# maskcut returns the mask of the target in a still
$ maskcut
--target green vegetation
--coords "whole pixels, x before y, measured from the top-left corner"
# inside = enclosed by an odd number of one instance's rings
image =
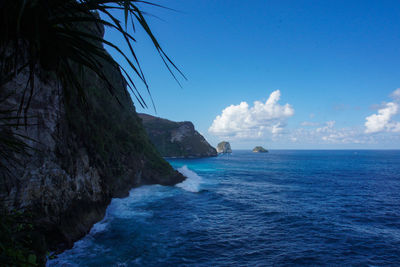
[[[0,161],[2,165],[11,159],[12,153],[27,153],[24,140],[25,136],[19,136],[16,140],[14,135],[9,133],[8,128],[22,125],[27,126],[27,112],[35,92],[35,81],[42,70],[50,72],[63,84],[62,88],[66,97],[77,97],[81,99],[74,104],[84,105],[86,101],[91,89],[85,86],[82,73],[91,70],[97,77],[105,83],[109,94],[104,96],[121,102],[123,98],[130,98],[127,88],[141,106],[147,106],[141,95],[136,78],[142,83],[151,97],[149,89],[138,59],[133,48],[135,27],[141,27],[150,39],[164,63],[175,79],[174,70],[183,75],[166,54],[153,34],[145,18],[145,12],[142,11],[141,6],[165,7],[146,1],[132,0],[4,0],[0,3],[0,98],[3,97],[1,87],[23,72],[28,71],[29,77],[21,95],[20,103],[14,109],[0,110],[0,146],[1,150]],[[103,31],[105,26],[119,33],[124,39],[129,48],[128,52],[122,51],[117,44],[103,38],[99,32]],[[124,80],[123,95],[119,92],[104,70],[104,63],[114,66],[116,71],[120,73],[119,78]],[[120,63],[116,61],[104,50],[103,46],[109,47],[119,53],[125,61],[128,68],[124,68]],[[123,21],[118,20],[116,13],[123,17]],[[13,120],[11,126],[8,120]],[[24,118],[22,123],[20,117]]]
[[[267,150],[261,146],[256,146],[253,150],[253,152],[265,153],[269,151]]]
[[[178,127],[177,123],[167,120],[160,119],[153,117],[155,119],[144,119],[142,116],[143,124],[146,129],[149,136],[152,142],[158,150],[162,156],[168,157],[177,156],[186,156],[185,153],[186,153],[180,145],[171,141],[171,132]]]
[[[147,166],[154,170],[166,175],[171,173],[172,167],[164,160],[160,156],[154,147],[150,142],[142,125],[129,98],[124,97],[124,84],[120,77],[116,74],[115,67],[104,62],[104,71],[106,76],[114,85],[116,89],[115,93],[121,100],[119,103],[112,99],[106,85],[100,80],[96,80],[95,74],[88,69],[84,74],[86,78],[85,85],[87,95],[86,104],[80,103],[81,100],[77,94],[68,96],[66,103],[66,111],[69,124],[73,131],[78,137],[77,139],[84,144],[90,154],[99,160],[98,165],[114,166],[112,169],[106,168],[106,177],[111,177],[114,181],[126,173],[126,166],[130,165],[128,161],[134,161],[131,159],[145,159]]]
[[[38,266],[40,261],[37,257],[37,254],[44,254],[41,250],[44,246],[40,243],[41,239],[37,235],[37,234],[34,230],[34,226],[29,221],[29,215],[19,212],[8,212],[4,210],[0,210],[0,260],[1,266]]]
[[[217,154],[215,149],[209,145],[202,135],[195,131],[193,124],[190,122],[175,122],[145,114],[139,114],[139,117],[143,119],[143,124],[148,134],[150,139],[162,156],[167,157],[203,157],[216,156]]]
[[[135,27],[141,27],[151,40],[157,52],[175,79],[174,70],[183,75],[168,57],[151,31],[140,5],[162,7],[146,1],[130,0],[1,0],[0,4],[0,167],[0,179],[5,177],[6,167],[18,165],[15,154],[26,155],[30,147],[26,144],[27,136],[14,132],[15,128],[30,127],[27,113],[36,90],[42,90],[41,86],[35,86],[43,73],[49,78],[60,82],[63,93],[68,127],[72,130],[77,145],[75,152],[82,146],[86,148],[97,166],[103,166],[102,173],[107,179],[115,181],[126,174],[127,168],[137,171],[144,167],[151,169],[160,174],[170,175],[173,169],[158,153],[147,137],[136,114],[130,95],[131,93],[141,106],[146,107],[139,84],[151,95],[137,56],[133,48]],[[32,248],[32,237],[29,230],[31,217],[23,213],[13,214],[3,213],[1,217],[1,265],[10,266],[30,266],[36,262]],[[23,88],[14,88],[19,100],[13,108],[4,108],[1,102],[10,95],[4,95],[3,86],[19,77],[25,77],[27,72],[28,77]],[[124,52],[112,41],[103,39],[104,25],[121,34],[129,48],[128,52]],[[106,51],[103,46],[107,46],[119,53],[128,67],[114,60]],[[115,15],[118,11],[125,20],[119,21]],[[134,166],[138,162],[143,162],[144,166]]]

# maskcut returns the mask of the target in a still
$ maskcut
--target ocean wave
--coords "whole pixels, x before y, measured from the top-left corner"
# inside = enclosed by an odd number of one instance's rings
[[[109,223],[106,219],[105,217],[103,220],[93,225],[92,229],[90,230],[90,234],[95,234],[103,232],[106,230]]]
[[[200,191],[200,186],[203,180],[202,179],[202,178],[193,171],[189,169],[185,164],[183,167],[177,169],[180,173],[187,177],[187,179],[180,183],[176,185],[176,186],[181,188],[187,191],[196,193]]]
[[[235,154],[229,161],[214,158],[198,160],[181,160],[175,165],[188,179],[175,187],[156,185],[134,188],[126,199],[114,199],[107,212],[105,220],[93,227],[93,231],[83,239],[75,243],[74,248],[59,255],[57,259],[50,260],[49,266],[243,266],[284,265],[337,266],[338,262],[345,266],[397,266],[400,261],[399,244],[400,237],[399,222],[400,154],[394,157],[392,152],[366,151],[357,155],[357,159],[349,160],[353,152],[309,151],[283,151],[272,160],[250,152]]]

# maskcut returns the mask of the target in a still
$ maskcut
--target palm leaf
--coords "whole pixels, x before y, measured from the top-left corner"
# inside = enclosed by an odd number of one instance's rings
[[[27,70],[29,74],[25,86],[21,91],[21,99],[18,106],[12,109],[1,110],[0,100],[0,168],[8,170],[9,166],[18,165],[17,159],[13,157],[14,153],[28,154],[32,147],[26,144],[34,140],[10,129],[30,126],[29,109],[36,89],[35,82],[40,75],[39,70],[44,69],[54,73],[62,83],[63,92],[65,96],[76,95],[82,100],[81,104],[86,105],[86,93],[80,73],[85,69],[91,70],[106,84],[110,95],[119,102],[117,89],[104,71],[104,63],[116,68],[119,72],[126,85],[125,94],[129,97],[128,90],[142,107],[147,107],[140,88],[144,87],[155,109],[154,102],[137,54],[134,48],[135,39],[134,34],[137,27],[141,27],[150,39],[157,52],[168,70],[180,86],[178,75],[186,79],[184,75],[167,55],[152,32],[145,18],[149,14],[141,9],[141,5],[156,8],[169,9],[151,1],[130,0],[0,0],[0,98],[4,93],[2,87],[9,82],[23,71]],[[127,45],[128,51],[124,51],[115,43],[110,40],[103,39],[99,34],[102,27],[108,27],[120,34]],[[106,46],[117,52],[127,64],[115,61],[102,46]],[[96,27],[100,30],[96,33],[87,27]],[[118,17],[124,18],[121,22]]]
[[[62,54],[63,51],[71,52],[71,46],[75,46],[86,55],[97,56],[101,53],[107,53],[103,50],[95,49],[82,39],[89,39],[97,41],[114,49],[124,58],[130,69],[122,69],[122,64],[119,64],[112,59],[114,65],[118,66],[130,90],[140,105],[146,108],[146,104],[139,90],[135,80],[129,73],[133,72],[145,88],[148,95],[153,102],[146,79],[132,44],[136,40],[128,30],[129,18],[134,32],[136,22],[145,30],[165,65],[175,80],[180,84],[174,72],[175,69],[185,80],[186,78],[183,74],[166,54],[153,34],[145,18],[146,13],[139,6],[140,4],[160,8],[168,8],[158,4],[147,1],[129,0],[118,1],[114,0],[4,0],[0,10],[3,15],[2,25],[5,25],[0,42],[0,47],[8,47],[12,41],[16,47],[15,52],[24,49],[18,40],[26,40],[29,48],[28,58],[30,71],[29,88],[24,91],[28,99],[23,98],[24,114],[29,108],[34,86],[35,69],[38,64],[42,64],[41,54],[46,54],[45,49],[52,46],[48,42],[54,42],[61,46],[57,53],[58,60],[55,69],[58,74],[63,73],[62,68],[67,66],[60,63],[64,58],[82,65],[82,61],[78,59],[70,53]],[[104,40],[97,35],[90,32],[78,32],[81,23],[91,23],[98,25],[110,27],[117,31],[124,39],[129,49],[129,53],[122,51],[117,45],[110,41]],[[65,36],[61,35],[67,35],[74,39],[78,34],[81,39],[78,43],[64,42]],[[120,22],[109,10],[120,11],[124,21]],[[72,86],[84,97],[83,92],[75,81]],[[102,19],[93,12],[99,12],[108,17],[109,21]],[[94,72],[98,74],[103,71],[95,65],[91,64],[91,70],[98,69]],[[19,53],[15,53],[15,63],[21,60]],[[10,79],[4,78],[6,73],[2,73],[2,84]],[[64,75],[76,75],[66,69]],[[62,79],[72,81],[73,77]],[[100,75],[103,80],[105,75]],[[15,69],[14,75],[18,74]]]

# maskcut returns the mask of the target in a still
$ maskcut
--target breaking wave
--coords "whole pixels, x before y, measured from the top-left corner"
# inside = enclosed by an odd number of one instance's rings
[[[193,171],[189,169],[185,164],[183,167],[177,169],[180,173],[187,177],[188,178],[184,181],[176,185],[176,186],[181,188],[187,191],[192,192],[199,192],[200,190],[200,186],[202,182],[202,178]]]

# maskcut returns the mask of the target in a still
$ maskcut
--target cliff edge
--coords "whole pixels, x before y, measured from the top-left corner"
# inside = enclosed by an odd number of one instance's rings
[[[156,117],[146,114],[138,114],[142,121],[151,141],[163,157],[195,158],[217,156],[217,152],[205,139],[202,135],[195,130],[193,123],[188,121],[182,122],[174,122],[169,120]]]
[[[148,138],[127,91],[125,82],[116,66],[104,61],[103,67],[108,78],[115,88],[114,95],[110,94],[108,85],[92,71],[84,69],[80,72],[85,90],[85,100],[73,88],[65,88],[63,83],[55,78],[55,74],[40,68],[35,75],[35,86],[30,96],[30,105],[26,112],[27,127],[0,127],[0,134],[7,136],[27,136],[24,140],[30,147],[29,153],[15,153],[15,151],[6,151],[7,147],[1,147],[2,152],[11,155],[7,160],[16,163],[0,162],[9,169],[0,169],[0,206],[10,211],[17,210],[31,214],[33,223],[44,243],[47,250],[70,248],[74,242],[89,232],[93,224],[102,219],[111,198],[127,196],[131,188],[145,184],[173,185],[184,180],[183,176],[172,168],[160,155]],[[0,87],[0,109],[17,111],[20,105],[27,105],[22,100],[30,73],[25,67],[15,78]]]

